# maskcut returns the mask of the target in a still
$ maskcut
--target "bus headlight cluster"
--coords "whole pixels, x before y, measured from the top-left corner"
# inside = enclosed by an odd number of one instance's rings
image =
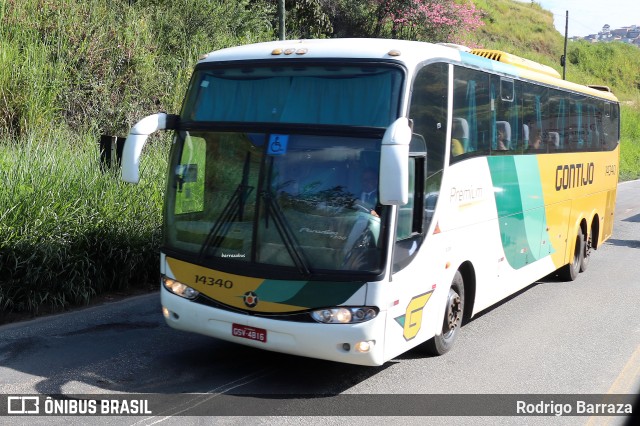
[[[312,318],[316,321],[322,323],[339,323],[343,324],[364,322],[372,319],[377,316],[378,310],[372,307],[340,307],[336,308],[329,308],[313,311],[311,313]]]
[[[193,299],[200,295],[198,291],[176,280],[164,277],[162,279],[164,285],[166,289],[175,294],[181,297],[188,299]]]

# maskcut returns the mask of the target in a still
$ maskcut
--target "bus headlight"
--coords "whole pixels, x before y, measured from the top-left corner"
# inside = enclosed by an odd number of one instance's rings
[[[179,296],[190,300],[194,299],[199,295],[198,291],[176,280],[164,277],[162,279],[163,284],[167,290]]]
[[[338,323],[343,324],[364,322],[372,319],[376,317],[378,313],[377,308],[371,307],[337,307],[335,308],[327,308],[314,311],[311,312],[311,317],[316,321],[322,323]]]

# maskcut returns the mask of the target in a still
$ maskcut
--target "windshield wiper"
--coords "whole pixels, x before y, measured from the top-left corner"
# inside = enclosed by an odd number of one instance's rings
[[[250,194],[254,188],[248,185],[248,179],[250,163],[250,153],[247,153],[243,168],[242,180],[220,214],[211,230],[209,232],[203,243],[199,254],[200,258],[205,257],[206,253],[209,248],[218,248],[222,243],[229,231],[232,222],[238,220],[243,221],[245,205]]]
[[[275,200],[271,191],[268,189],[260,192],[260,197],[265,201],[265,228],[269,227],[269,219],[271,216],[278,232],[281,237],[286,249],[298,270],[305,276],[309,276],[311,273],[309,261],[306,258],[302,248],[295,238],[294,234],[291,229],[288,222],[279,205]],[[268,175],[268,182],[267,189],[272,180],[273,162],[273,158],[271,158]]]

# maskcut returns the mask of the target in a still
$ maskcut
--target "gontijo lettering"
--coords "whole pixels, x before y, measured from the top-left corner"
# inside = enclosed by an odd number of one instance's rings
[[[593,162],[590,163],[580,164],[558,165],[556,171],[556,191],[564,190],[577,187],[593,184],[594,178],[594,172],[595,166]]]

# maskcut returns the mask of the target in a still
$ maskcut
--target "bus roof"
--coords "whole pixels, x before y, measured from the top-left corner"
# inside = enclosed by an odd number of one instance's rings
[[[317,39],[274,41],[247,45],[218,50],[207,55],[203,61],[225,61],[255,59],[268,59],[293,57],[318,58],[394,59],[401,63],[407,63],[414,59],[420,58],[420,62],[429,56],[442,55],[451,59],[456,59],[453,49],[431,44],[411,41],[388,39],[359,39]],[[394,52],[400,52],[399,57],[389,53]]]
[[[490,51],[474,50],[446,43],[438,44],[403,40],[354,38],[355,39],[319,39],[272,41],[227,48],[202,55],[199,63],[232,61],[305,58],[310,59],[355,59],[388,60],[402,64],[410,69],[427,60],[439,59],[449,62],[457,63],[517,78],[538,82],[555,87],[566,89],[617,102],[616,97],[611,93],[574,83],[558,78],[559,74],[550,67],[504,52],[492,51],[497,54],[488,55],[479,53]]]

